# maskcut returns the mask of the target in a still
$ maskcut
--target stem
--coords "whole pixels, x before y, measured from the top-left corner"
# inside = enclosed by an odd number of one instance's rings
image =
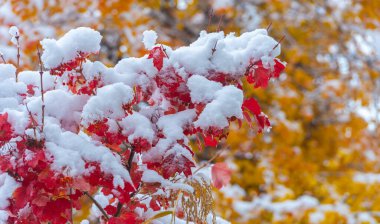
[[[193,175],[203,168],[209,165],[214,160],[218,157],[220,156],[220,154],[225,150],[221,150],[219,151],[210,159],[205,163],[202,165],[197,169],[193,172]]]
[[[135,152],[135,148],[133,147],[131,147],[131,152],[128,160],[127,169],[129,173],[130,173],[132,166],[133,156],[134,158]],[[121,213],[121,208],[122,210],[123,204],[119,202],[118,202],[117,206],[117,210],[115,214],[114,213],[114,217],[118,217]],[[132,197],[137,193],[137,189],[136,191],[132,193],[130,197]]]
[[[6,64],[6,62],[4,56],[2,52],[0,52],[0,56],[4,64]]]
[[[270,23],[266,29],[269,33],[269,31],[270,27],[271,29],[272,23],[271,21]]]
[[[20,37],[18,33],[16,37],[15,37],[17,41],[17,63],[16,78],[16,82],[18,82],[18,75],[19,71],[20,67],[19,69],[20,63],[20,48],[19,39]]]
[[[41,107],[42,113],[42,129],[41,127],[42,133],[44,129],[45,111],[44,95],[43,80],[43,66],[41,58],[41,54],[38,46],[37,45],[37,49],[39,62],[40,71],[39,69],[40,79],[40,86],[42,102],[42,109]]]
[[[127,167],[128,165],[127,169],[129,173],[131,171],[132,163],[135,152],[135,148],[133,147],[131,147],[131,152],[129,157]]]
[[[213,9],[211,8],[209,12],[209,16],[208,20],[207,29],[208,31],[208,27],[211,25],[211,21],[213,16]]]
[[[221,27],[223,16],[224,18],[224,15],[220,15],[222,16],[220,17],[217,29],[217,32],[219,32]]]
[[[276,49],[283,40],[284,40],[285,36],[284,34],[282,37],[278,42],[273,48],[272,50]]]
[[[82,192],[88,197],[90,198],[90,199],[96,206],[101,212],[108,222],[109,218],[109,217],[105,211],[99,203],[86,191]]]
[[[73,203],[71,197],[70,199],[70,204],[71,208],[70,219],[71,223],[73,223]],[[72,188],[70,188],[70,197],[72,194]]]

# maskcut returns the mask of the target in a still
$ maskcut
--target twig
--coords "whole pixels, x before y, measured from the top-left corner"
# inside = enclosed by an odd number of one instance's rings
[[[16,78],[16,82],[18,82],[18,75],[20,68],[20,45],[19,40],[20,36],[18,32],[17,33],[15,37],[17,42],[17,63]]]
[[[29,109],[27,104],[25,104],[26,106],[26,108],[33,124],[34,124],[33,129],[35,139],[37,139],[36,129],[37,123],[33,117],[33,116],[30,110]]]
[[[211,8],[209,12],[209,18],[208,23],[206,28],[208,31],[208,27],[211,25],[211,21],[213,16],[213,9]]]
[[[217,29],[217,32],[219,32],[221,27],[222,20],[224,16],[225,15],[221,15],[219,21]]]
[[[133,158],[135,154],[135,148],[133,147],[131,147],[131,152],[128,160],[127,169],[129,173],[130,173],[132,166]],[[119,202],[118,202],[117,206],[117,210],[114,216],[114,217],[118,217],[121,213],[121,208],[122,210],[123,204]],[[139,191],[137,190],[131,194],[130,197],[132,197]]]
[[[282,37],[278,42],[273,48],[272,50],[273,50],[278,47],[280,43],[284,40],[285,36],[284,34]]]
[[[210,159],[196,170],[192,173],[194,174],[197,173],[199,170],[207,166],[208,165],[214,160],[218,157],[220,156],[220,154],[224,151],[222,150],[219,151]]]
[[[96,206],[101,212],[107,221],[109,220],[109,217],[105,211],[99,203],[86,191],[82,192],[88,197],[90,198],[90,199]]]
[[[0,56],[4,64],[6,64],[6,62],[4,56],[2,52],[0,52]]]
[[[271,21],[270,23],[266,29],[269,33],[269,31],[270,27],[271,29],[272,23]]]
[[[169,58],[167,54],[166,50],[161,43],[161,47],[166,57]]]
[[[43,83],[43,66],[41,58],[41,54],[38,45],[37,48],[39,62],[39,66],[40,70],[39,69],[40,79],[40,88],[41,92],[42,106],[41,111],[42,109],[42,127],[41,129],[42,133],[44,129],[45,111],[44,92]]]

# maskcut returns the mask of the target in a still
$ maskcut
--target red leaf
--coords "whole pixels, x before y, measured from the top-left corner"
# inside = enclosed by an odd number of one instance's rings
[[[255,115],[257,122],[258,126],[259,124],[259,129],[258,131],[260,134],[265,127],[270,127],[270,122],[268,118],[265,114],[258,114],[260,115]]]
[[[168,179],[168,178],[173,176],[177,173],[182,173],[182,172],[187,176],[191,175],[192,173],[190,168],[195,167],[194,162],[190,160],[179,152],[175,152],[166,156],[162,163],[162,173],[164,178]]]
[[[281,73],[285,68],[285,64],[281,62],[281,61],[276,58],[277,59],[274,59],[275,64],[274,66],[273,77],[278,78]]]
[[[248,75],[247,79],[248,83],[254,84],[254,87],[257,88],[261,87],[266,88],[271,77],[272,78],[273,77],[278,78],[281,73],[285,68],[285,64],[283,64],[280,60],[276,59],[274,59],[274,68],[265,68],[262,62],[263,61],[259,61],[255,62],[253,68]]]
[[[228,184],[231,178],[232,171],[229,169],[226,163],[217,163],[213,165],[211,169],[212,178],[212,182],[215,187],[219,189]]]
[[[257,115],[261,113],[261,109],[258,103],[254,98],[252,98],[244,100],[242,107],[245,108],[246,108],[255,115]]]
[[[254,64],[254,68],[249,74],[247,80],[249,83],[253,83],[255,88],[261,87],[266,88],[268,84],[270,77],[270,73],[269,69],[264,68],[262,62],[263,61],[259,61]]]
[[[218,142],[213,136],[209,135],[203,135],[205,144],[206,146],[215,147],[217,146]]]
[[[13,133],[11,124],[8,121],[8,115],[9,114],[5,113],[1,115],[0,116],[0,146],[4,145],[7,142],[12,138],[12,135]]]
[[[109,205],[105,207],[104,210],[109,214],[115,214],[117,212],[117,208],[115,206]]]
[[[150,52],[148,56],[148,60],[149,59],[153,58],[153,63],[154,65],[157,69],[159,71],[162,69],[163,65],[163,60],[165,56],[166,56],[164,51],[163,51],[162,47],[158,46],[156,47],[154,47]]]

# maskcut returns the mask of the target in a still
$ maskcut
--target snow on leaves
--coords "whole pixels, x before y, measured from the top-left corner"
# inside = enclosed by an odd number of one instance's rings
[[[193,175],[192,170],[196,165],[189,142],[191,136],[196,136],[199,147],[216,147],[220,139],[227,137],[230,123],[244,119],[250,122],[253,114],[259,131],[270,125],[267,117],[263,114],[259,105],[254,99],[244,99],[244,91],[240,84],[244,77],[256,87],[266,87],[270,78],[277,78],[284,68],[284,64],[274,57],[280,52],[271,50],[278,43],[268,36],[265,30],[257,30],[238,37],[231,34],[225,37],[223,32],[209,34],[202,32],[199,40],[188,46],[173,50],[167,46],[157,45],[153,47],[156,37],[151,33],[152,38],[145,40],[151,49],[147,55],[141,58],[127,58],[119,62],[115,68],[108,68],[100,62],[90,62],[88,56],[99,51],[101,37],[98,32],[88,28],[79,28],[71,31],[58,40],[46,39],[41,42],[43,48],[42,61],[48,70],[42,73],[44,90],[40,84],[39,72],[20,73],[19,80],[15,81],[15,69],[8,69],[7,75],[0,78],[0,86],[8,87],[0,89],[0,102],[10,102],[0,106],[0,193],[3,175],[15,182],[5,196],[0,195],[0,212],[5,211],[7,222],[50,223],[70,223],[72,209],[81,210],[80,198],[95,194],[102,195],[103,211],[97,215],[109,223],[141,223],[152,215],[152,211],[158,211],[173,206],[171,197],[181,191],[191,192],[193,188],[184,181]],[[212,182],[218,189],[228,183],[231,172],[224,164],[215,164],[212,168]],[[148,201],[139,201],[143,195]]]

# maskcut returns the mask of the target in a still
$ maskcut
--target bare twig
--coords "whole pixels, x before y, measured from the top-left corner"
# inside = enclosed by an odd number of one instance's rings
[[[166,50],[161,43],[161,47],[166,57],[169,58],[167,54]]]
[[[37,139],[36,129],[37,123],[33,117],[33,116],[30,110],[29,109],[27,104],[25,104],[26,106],[26,110],[27,108],[28,113],[33,124],[34,124],[33,129],[35,139]]]
[[[2,52],[0,52],[0,56],[4,64],[6,64],[6,61]]]
[[[219,21],[217,29],[217,32],[219,32],[221,27],[222,22],[224,15],[221,15]]]
[[[42,125],[41,129],[43,132],[44,128],[45,112],[44,91],[43,84],[43,66],[41,58],[41,54],[38,45],[37,48],[39,62],[39,66],[40,82],[41,97],[42,101],[42,109],[41,107],[42,113]]]
[[[131,147],[131,152],[128,160],[127,169],[129,173],[130,173],[132,166],[133,159],[135,154],[135,148],[133,147]],[[117,210],[114,216],[114,217],[118,217],[121,213],[121,208],[122,210],[123,204],[119,202],[118,202],[117,206]],[[138,191],[137,189],[136,191],[131,194],[130,197],[132,198]]]
[[[285,36],[284,34],[282,37],[278,42],[273,48],[272,50],[276,49],[283,40],[284,40]]]
[[[18,32],[17,33],[15,37],[17,42],[17,63],[16,78],[16,82],[18,82],[18,75],[20,68],[20,41],[19,43],[20,36]]]
[[[205,163],[193,172],[193,174],[197,173],[198,171],[207,166],[213,161],[221,155],[221,153],[225,150],[221,150],[219,151],[211,158]]]
[[[86,191],[82,192],[88,197],[90,198],[90,199],[101,212],[107,221],[109,220],[109,217],[105,211],[99,203]]]
[[[272,25],[272,22],[270,22],[270,23],[266,29],[269,33],[269,31]]]
[[[209,12],[209,17],[207,27],[207,31],[208,29],[208,28],[211,24],[211,22],[213,15],[213,9],[211,8]]]

